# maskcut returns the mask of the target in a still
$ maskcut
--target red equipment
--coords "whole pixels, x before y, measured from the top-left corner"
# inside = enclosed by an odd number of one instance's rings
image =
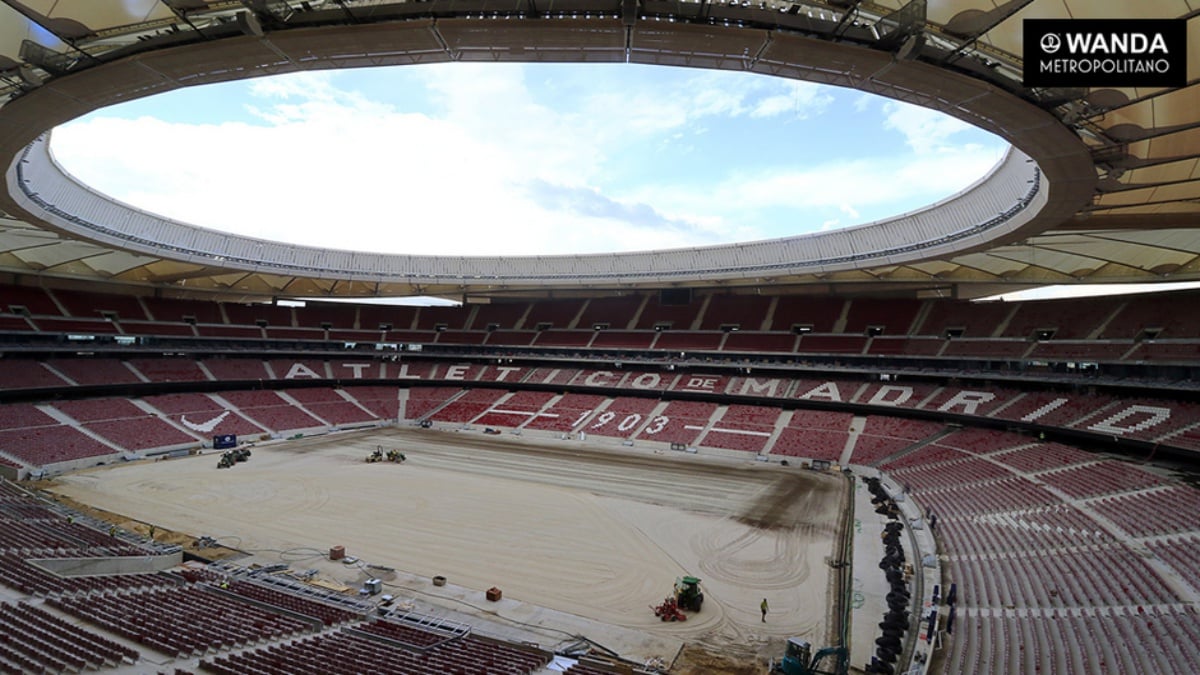
[[[666,598],[658,607],[652,607],[655,615],[659,617],[661,621],[686,621],[687,617],[680,609],[674,596]]]

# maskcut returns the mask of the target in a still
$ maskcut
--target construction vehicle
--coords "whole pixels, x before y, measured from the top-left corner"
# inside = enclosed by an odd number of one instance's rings
[[[680,609],[675,597],[671,596],[664,599],[661,604],[652,608],[655,615],[659,617],[661,621],[686,621],[687,617]]]
[[[772,663],[771,672],[786,675],[847,675],[849,664],[849,653],[845,647],[825,647],[813,654],[811,644],[799,638],[788,638],[784,656],[780,661]]]
[[[248,461],[251,454],[251,450],[244,448],[227,450],[222,455],[218,463],[217,468],[231,468],[235,463]]]
[[[677,579],[674,588],[674,598],[679,608],[685,610],[700,612],[703,603],[704,596],[699,587],[700,579],[690,576],[685,576]]]

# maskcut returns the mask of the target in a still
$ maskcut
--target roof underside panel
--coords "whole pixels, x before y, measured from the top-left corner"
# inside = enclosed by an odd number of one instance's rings
[[[724,285],[831,284],[927,287],[947,283],[1072,281],[1200,278],[1200,231],[1189,227],[1200,212],[1200,85],[1175,90],[1125,87],[1054,93],[1044,101],[1010,78],[1022,67],[1022,20],[1036,18],[1187,18],[1190,44],[1200,44],[1199,0],[927,0],[924,45],[909,67],[896,67],[901,41],[872,43],[864,27],[910,4],[905,0],[876,0],[859,4],[840,39],[812,39],[814,31],[832,30],[846,13],[846,2],[805,4],[788,25],[785,0],[772,1],[768,12],[748,5],[644,0],[637,16],[623,14],[617,0],[572,0],[536,7],[542,12],[562,10],[553,20],[526,18],[531,0],[470,3],[474,13],[457,0],[404,3],[379,0],[246,2],[198,0],[174,3],[178,12],[160,0],[0,0],[0,112],[35,91],[60,120],[129,98],[195,85],[294,70],[451,61],[625,61],[751,71],[857,88],[948,111],[1026,147],[1060,148],[1064,130],[1091,153],[1091,166],[1068,168],[1093,197],[1032,229],[967,249],[914,260],[879,260],[859,269],[713,280]],[[43,224],[0,217],[0,272],[105,280],[242,294],[335,296],[547,292],[532,286],[451,280],[414,284],[248,271],[116,249],[113,243],[87,243]],[[852,255],[881,245],[877,231],[846,238],[854,245],[822,254]],[[257,37],[236,21],[238,13],[254,11],[266,34]],[[1189,82],[1200,80],[1200,48],[1189,50]],[[484,11],[509,15],[504,32],[479,16]],[[1010,117],[1006,127],[996,120],[1035,102],[1039,115]],[[73,77],[70,73],[103,66],[106,78]],[[32,123],[11,123],[4,132],[26,136]],[[866,47],[848,57],[843,43],[852,38]],[[1123,219],[1119,229],[1103,229],[1108,215]],[[190,245],[220,246],[197,233]]]

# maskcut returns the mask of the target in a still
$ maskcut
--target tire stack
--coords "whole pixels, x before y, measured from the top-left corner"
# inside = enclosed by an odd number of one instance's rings
[[[911,596],[904,573],[905,555],[899,538],[904,526],[899,520],[899,508],[889,496],[878,478],[867,478],[863,479],[872,495],[872,504],[876,506],[876,512],[890,519],[881,535],[886,552],[878,565],[887,578],[890,590],[886,598],[888,609],[879,625],[882,634],[876,641],[876,653],[864,670],[871,674],[894,675],[895,665],[903,648],[903,637],[909,627]]]

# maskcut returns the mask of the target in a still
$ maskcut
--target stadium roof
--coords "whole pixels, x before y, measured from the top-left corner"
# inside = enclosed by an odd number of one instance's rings
[[[1028,89],[1022,85],[1023,18],[1185,18],[1192,43],[1200,31],[1199,0],[994,0],[675,2],[660,0],[286,0],[136,0],[81,2],[0,0],[0,161],[6,172],[0,203],[0,271],[11,280],[108,282],[172,293],[215,293],[227,296],[480,296],[615,291],[672,286],[719,287],[750,291],[910,292],[968,297],[1045,284],[1198,280],[1200,270],[1200,90],[1194,83],[1199,49],[1189,51],[1189,85],[1178,89]],[[989,176],[956,197],[882,223],[780,240],[641,254],[498,258],[399,256],[308,249],[208,231],[156,217],[103,198],[61,173],[47,149],[47,130],[106,105],[187,86],[294,71],[454,61],[629,62],[742,70],[849,87],[941,110],[1004,137],[1017,148]]]

